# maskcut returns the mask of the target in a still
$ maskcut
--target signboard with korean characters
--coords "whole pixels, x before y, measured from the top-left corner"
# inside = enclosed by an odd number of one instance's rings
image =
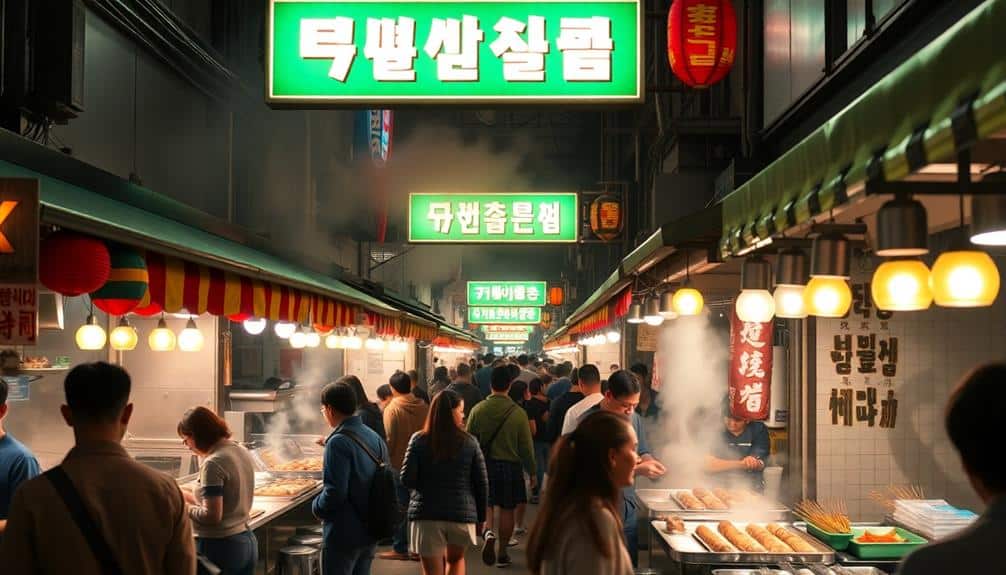
[[[526,331],[513,331],[509,332],[489,332],[484,334],[486,340],[491,341],[518,342],[525,342],[529,340],[530,334]]]
[[[765,420],[769,414],[773,353],[773,322],[742,322],[731,305],[731,313],[728,388],[731,414],[736,418],[748,420]]]
[[[409,198],[408,241],[412,243],[575,243],[578,238],[578,198],[576,193],[508,193],[456,194],[412,193]]]
[[[642,3],[638,0],[453,1],[449,0],[387,2],[380,0],[269,0],[267,42],[267,101],[274,105],[342,105],[440,103],[486,104],[491,103],[602,103],[621,104],[642,102]]]
[[[0,178],[0,282],[0,328],[0,346],[11,345],[36,345],[38,330],[38,295],[37,284],[39,225],[38,180]]]
[[[487,305],[502,306],[546,306],[546,298],[547,284],[543,281],[468,281],[467,286],[467,303],[471,306],[483,306]]]
[[[491,306],[468,306],[468,323],[475,324],[491,323],[496,324],[537,324],[541,322],[541,307],[513,307]]]
[[[524,331],[529,334],[534,331],[534,326],[528,325],[504,325],[482,324],[481,329],[484,333],[505,332]]]

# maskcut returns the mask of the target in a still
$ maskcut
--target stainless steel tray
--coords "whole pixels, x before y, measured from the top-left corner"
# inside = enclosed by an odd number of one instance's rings
[[[695,530],[703,524],[716,532],[718,521],[685,521],[685,534],[669,534],[660,527],[657,521],[651,522],[651,526],[659,535],[667,553],[671,559],[681,563],[709,565],[750,564],[777,564],[780,560],[795,563],[817,563],[832,564],[835,560],[834,550],[802,531],[795,529],[791,523],[777,522],[805,540],[818,551],[811,553],[759,553],[739,552],[717,553],[708,550],[695,534]],[[748,522],[732,521],[743,532]],[[756,523],[766,523],[766,521],[757,521]]]
[[[640,489],[636,491],[638,500],[648,509],[651,518],[657,515],[670,514],[676,515],[685,519],[720,519],[727,518],[760,521],[787,522],[793,520],[789,509],[780,503],[763,499],[763,504],[726,510],[695,510],[685,509],[672,497],[673,493],[683,489]]]

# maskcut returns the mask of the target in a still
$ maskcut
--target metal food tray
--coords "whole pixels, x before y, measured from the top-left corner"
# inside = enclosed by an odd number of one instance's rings
[[[254,495],[254,499],[260,501],[289,501],[297,498],[312,490],[318,486],[318,481],[310,485],[305,485],[302,489],[295,493],[288,495]],[[277,482],[283,478],[276,478],[276,479],[265,483],[261,485],[256,484],[256,489]]]
[[[638,498],[649,511],[651,515],[669,513],[687,519],[720,519],[725,518],[750,519],[759,521],[786,522],[791,520],[790,510],[780,503],[771,501],[763,498],[761,505],[748,506],[721,510],[700,509],[702,510],[685,509],[678,501],[675,496],[675,492],[690,491],[689,489],[641,489],[636,492]]]
[[[835,559],[835,551],[802,531],[794,528],[793,524],[785,522],[774,522],[785,527],[814,547],[818,551],[810,553],[770,553],[733,552],[719,553],[710,551],[694,533],[698,527],[704,525],[718,533],[716,521],[685,521],[685,534],[669,534],[658,526],[658,521],[652,521],[652,527],[660,536],[668,555],[671,559],[681,563],[707,565],[748,564],[776,564],[780,561],[799,563],[816,563],[833,564]],[[733,521],[734,525],[743,532],[749,522]],[[757,521],[753,523],[764,524],[772,521]]]
[[[284,461],[283,463],[302,458],[319,456],[321,453],[311,453],[303,451],[299,446],[292,447],[288,447],[283,451],[266,447],[258,448],[251,450],[253,458],[257,465],[259,470],[264,471],[277,478],[296,479],[312,479],[321,480],[323,477],[323,470],[311,471],[283,471],[273,469],[262,455],[263,451],[267,450],[271,451]]]

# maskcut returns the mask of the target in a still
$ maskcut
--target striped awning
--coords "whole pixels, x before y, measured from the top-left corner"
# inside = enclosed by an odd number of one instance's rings
[[[722,256],[733,255],[791,227],[801,225],[862,193],[867,179],[898,180],[929,163],[952,161],[957,151],[1006,128],[1006,63],[1001,46],[1006,23],[1006,0],[988,0],[906,61],[835,116],[723,200],[723,232],[719,243]]]
[[[627,313],[632,301],[632,292],[631,288],[626,288],[608,304],[598,309],[572,325],[568,331],[569,335],[576,335],[593,332],[607,328]]]

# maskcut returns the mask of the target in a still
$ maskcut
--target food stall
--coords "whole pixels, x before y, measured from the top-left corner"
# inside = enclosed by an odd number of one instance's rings
[[[135,198],[120,189],[119,200],[1,161],[0,174],[22,178],[0,181],[0,193],[6,201],[24,187],[33,193],[19,201],[33,208],[34,219],[17,229],[32,231],[16,238],[16,246],[35,245],[22,285],[3,287],[0,307],[23,322],[0,332],[3,374],[11,389],[6,427],[36,454],[44,470],[59,463],[74,441],[58,412],[63,400],[62,380],[74,364],[102,360],[122,365],[131,373],[134,416],[123,445],[138,460],[174,477],[182,486],[197,478],[198,459],[183,446],[175,431],[185,410],[201,404],[226,417],[236,439],[253,449],[260,468],[251,524],[260,540],[261,573],[276,561],[276,552],[301,525],[316,525],[308,504],[320,490],[321,448],[313,442],[328,432],[318,410],[318,390],[346,372],[359,334],[393,345],[403,368],[418,339],[433,340],[436,324],[410,315],[340,281],[296,266],[240,243],[181,222],[179,214],[191,214],[163,198],[157,208],[177,211],[168,217],[144,209],[142,193]]]

